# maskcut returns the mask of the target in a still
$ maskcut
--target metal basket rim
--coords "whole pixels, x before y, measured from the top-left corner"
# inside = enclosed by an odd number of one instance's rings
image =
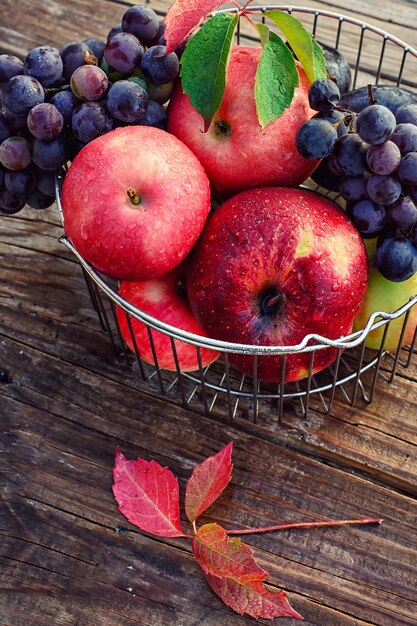
[[[400,317],[408,312],[417,302],[417,294],[409,298],[407,302],[393,312],[377,311],[370,315],[367,322],[363,328],[334,340],[318,334],[307,334],[300,343],[292,345],[257,345],[223,341],[191,333],[161,321],[139,309],[121,297],[109,286],[77,250],[65,234],[58,239],[73,253],[87,274],[100,289],[118,306],[131,316],[147,325],[152,329],[163,333],[174,339],[186,342],[200,348],[206,348],[225,353],[233,353],[248,354],[253,356],[280,355],[307,352],[328,348],[344,349],[356,347],[364,342],[369,333]],[[400,39],[377,27],[355,18],[334,12],[315,8],[286,5],[251,5],[246,9],[251,12],[263,12],[273,9],[284,10],[289,13],[296,12],[324,16],[353,24],[364,30],[368,30],[375,33],[399,46],[406,52],[417,58],[417,51]],[[65,230],[61,199],[61,189],[64,173],[60,172],[56,179],[56,198],[58,209],[62,224]],[[212,14],[226,12],[238,12],[238,7],[215,10]]]

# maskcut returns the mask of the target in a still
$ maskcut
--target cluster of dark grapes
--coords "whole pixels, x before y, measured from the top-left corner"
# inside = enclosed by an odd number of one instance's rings
[[[119,126],[138,124],[164,128],[166,123],[165,103],[169,100],[173,89],[173,82],[179,74],[179,51],[166,54],[163,22],[152,9],[146,6],[132,6],[123,15],[121,22],[110,30],[107,41],[90,39],[69,43],[59,50],[51,46],[43,46],[33,49],[23,61],[12,55],[0,54],[0,214],[15,214],[27,204],[36,209],[48,208],[54,201],[56,172],[62,165],[71,160],[83,146],[97,137]]]
[[[309,93],[310,107],[318,112],[313,118],[300,127],[296,140],[297,149],[305,157],[311,159],[323,159],[314,178],[317,183],[337,192],[346,200],[347,214],[363,238],[377,238],[375,265],[383,276],[392,281],[399,282],[409,279],[417,270],[417,104],[401,105],[394,111],[374,101],[370,85],[369,90],[369,105],[356,114],[339,108],[340,93],[335,83],[328,79],[321,79],[312,84]]]

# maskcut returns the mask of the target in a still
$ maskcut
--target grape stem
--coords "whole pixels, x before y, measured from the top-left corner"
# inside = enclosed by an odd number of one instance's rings
[[[252,534],[299,528],[314,528],[332,526],[377,524],[379,525],[383,522],[383,518],[360,518],[362,519],[344,520],[331,520],[315,522],[309,522],[287,523],[271,526],[263,527],[256,529],[247,529],[239,530],[241,529],[228,530],[226,531],[228,535],[235,535]]]
[[[368,102],[369,106],[376,104],[379,101],[375,99],[373,95],[373,86],[372,84],[368,84],[367,86],[368,92]]]

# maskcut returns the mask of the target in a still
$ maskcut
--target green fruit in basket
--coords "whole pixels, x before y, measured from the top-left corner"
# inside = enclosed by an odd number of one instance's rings
[[[183,93],[180,83],[175,89],[167,110],[167,129],[191,148],[204,166],[216,195],[223,198],[248,188],[270,185],[295,187],[304,181],[318,164],[301,156],[295,146],[295,137],[299,127],[315,113],[309,107],[307,93],[311,84],[298,63],[299,83],[291,104],[282,115],[262,129],[257,115],[254,97],[255,76],[262,49],[257,47],[233,46],[228,70],[226,89],[220,106],[207,132],[203,133],[204,123],[202,116],[193,108],[187,95]]]
[[[203,337],[207,336],[205,332],[193,314],[183,285],[185,277],[184,263],[180,267],[159,278],[147,281],[137,282],[124,281],[120,284],[119,295],[133,306],[158,320],[174,327]],[[155,357],[160,368],[175,371],[177,367],[170,336],[156,330],[151,330],[154,352],[152,349],[147,326],[134,317],[130,318],[133,335],[133,340],[125,312],[121,307],[117,307],[116,311],[118,322],[122,337],[131,350],[135,352],[135,345],[142,361],[155,365]],[[174,343],[179,366],[182,371],[191,371],[199,369],[198,353],[196,347],[192,344],[176,339]],[[219,352],[202,347],[200,351],[201,367],[206,367],[219,357]]]
[[[69,168],[62,187],[62,207],[66,234],[80,254],[99,272],[121,280],[145,280],[162,275],[173,269],[188,255],[200,234],[210,210],[210,192],[208,179],[200,163],[190,150],[176,138],[162,130],[146,126],[126,126],[107,133],[92,141],[79,152]]]
[[[417,273],[407,280],[402,282],[395,282],[385,279],[376,268],[370,268],[368,286],[359,312],[354,322],[354,331],[358,331],[364,328],[371,314],[378,311],[392,313],[408,302],[409,299],[417,294]],[[390,322],[384,346],[387,351],[394,351],[398,347],[405,317],[403,315],[397,319]],[[407,345],[412,342],[417,323],[417,306],[413,305],[408,319],[407,328],[400,344]],[[379,349],[385,329],[385,324],[379,328],[372,331],[366,337],[365,344],[368,348]]]
[[[205,330],[217,339],[256,346],[295,346],[303,341],[306,335],[314,333],[335,340],[350,333],[366,288],[367,274],[367,256],[361,237],[343,212],[335,203],[312,191],[284,188],[264,188],[245,191],[228,200],[211,215],[196,247],[192,264],[187,277],[187,290],[192,308]],[[311,361],[311,352],[301,351],[287,356],[285,379],[290,382],[300,380],[308,375]],[[258,378],[266,381],[280,382],[282,375],[282,357],[272,355],[258,357],[256,365]],[[311,373],[319,372],[336,359],[336,349],[328,348],[316,351]],[[230,354],[230,363],[245,374],[252,375],[254,370],[254,357],[249,355]]]

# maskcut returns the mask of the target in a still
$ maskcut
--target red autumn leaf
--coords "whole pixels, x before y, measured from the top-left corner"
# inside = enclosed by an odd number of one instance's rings
[[[219,6],[224,3],[224,0],[176,0],[169,9],[164,20],[166,25],[164,34],[166,42],[166,52],[169,53],[175,50],[201,23],[208,14]]]
[[[188,519],[193,522],[218,498],[230,480],[232,469],[231,456],[233,443],[231,442],[218,453],[208,458],[199,465],[194,468],[192,475],[187,483],[185,498],[185,511]]]
[[[136,461],[126,459],[120,451],[116,449],[116,462],[114,470],[114,479],[113,492],[120,511],[129,521],[137,526],[142,530],[155,535],[167,537],[174,537],[185,536],[180,524],[179,495],[178,481],[169,469],[163,467],[153,460],[149,462],[139,457]]]
[[[269,574],[256,563],[250,547],[242,543],[240,539],[228,537],[226,531],[216,523],[203,525],[193,538],[193,554],[205,573],[208,582],[212,589],[228,606],[241,615],[245,613],[255,618],[291,617],[297,619],[303,619],[301,615],[292,608],[287,599],[284,591],[274,592],[269,590],[264,584],[264,579]]]

